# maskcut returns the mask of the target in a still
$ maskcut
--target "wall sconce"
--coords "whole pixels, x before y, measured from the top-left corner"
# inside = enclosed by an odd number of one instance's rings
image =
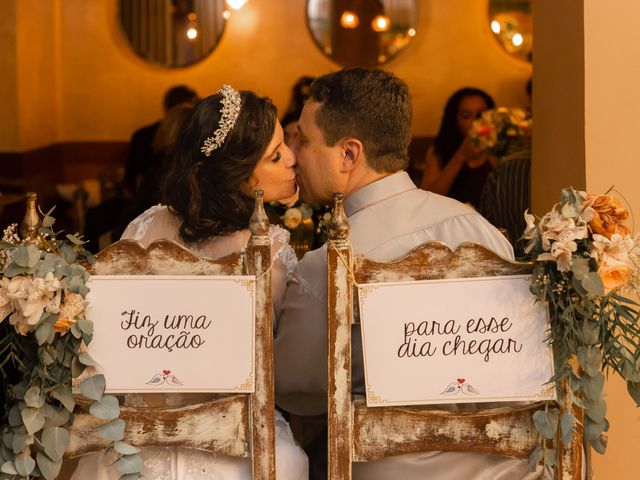
[[[384,15],[377,15],[373,20],[371,25],[373,30],[377,32],[385,32],[389,30],[390,25],[390,21],[388,17]]]
[[[340,24],[343,28],[348,29],[354,29],[358,27],[359,23],[359,19],[358,15],[354,12],[350,11],[344,11],[340,19]]]

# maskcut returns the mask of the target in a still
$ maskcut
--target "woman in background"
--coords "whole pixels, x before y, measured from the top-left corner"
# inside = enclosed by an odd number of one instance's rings
[[[475,88],[464,88],[455,92],[447,101],[438,134],[432,147],[427,153],[421,188],[438,194],[445,195],[470,205],[477,209],[479,205],[481,190],[488,175],[495,166],[496,159],[479,153],[467,135],[474,121],[484,110],[495,108],[495,102],[486,92]]]

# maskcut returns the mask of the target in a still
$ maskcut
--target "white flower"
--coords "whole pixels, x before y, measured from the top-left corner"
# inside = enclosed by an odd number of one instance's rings
[[[578,225],[573,218],[567,218],[555,209],[545,215],[541,223],[543,225],[542,244],[545,251],[551,249],[551,241],[555,241],[565,243],[586,238],[588,234],[587,224],[580,221]]]
[[[536,258],[541,261],[550,260],[556,262],[558,270],[562,272],[570,271],[572,263],[572,255],[577,249],[576,241],[570,240],[568,241],[555,241],[551,246],[551,252],[541,254]]]

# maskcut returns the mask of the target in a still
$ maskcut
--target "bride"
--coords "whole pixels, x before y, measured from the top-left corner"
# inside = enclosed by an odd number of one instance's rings
[[[173,162],[164,187],[165,206],[153,206],[129,224],[122,237],[137,240],[146,246],[157,239],[171,239],[181,243],[199,255],[214,258],[221,257],[244,249],[249,238],[248,226],[254,203],[252,192],[258,188],[264,190],[264,201],[295,199],[297,192],[294,169],[296,162],[292,153],[283,141],[283,131],[277,119],[276,109],[270,100],[246,91],[239,92],[226,85],[221,90],[199,103],[186,119],[176,143]],[[144,476],[156,480],[251,480],[251,460],[246,458],[233,458],[202,451],[168,447],[144,447],[141,452],[145,465]],[[288,425],[280,413],[276,411],[276,475],[279,480],[308,480],[308,461],[302,449],[295,443]],[[289,244],[289,232],[277,226],[271,226],[269,232],[272,243],[272,288],[274,309],[278,312],[283,301],[287,279],[296,265],[296,256]],[[120,475],[108,454],[96,453],[81,458],[71,480],[116,480]],[[206,394],[125,394],[125,403],[140,406],[176,406],[201,402],[211,397]]]

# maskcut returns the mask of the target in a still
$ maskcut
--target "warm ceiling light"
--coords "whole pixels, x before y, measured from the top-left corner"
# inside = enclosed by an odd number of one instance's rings
[[[235,10],[239,10],[240,9],[246,4],[248,0],[226,0],[227,5],[231,8]]]
[[[410,37],[414,37],[416,34],[416,30],[414,28],[410,28],[408,31],[408,34]]]
[[[491,29],[495,34],[499,34],[501,30],[501,26],[499,21],[495,20],[494,19],[491,23]]]
[[[192,27],[187,30],[186,35],[189,40],[194,40],[197,38],[198,34],[198,32],[196,28]]]
[[[228,20],[231,16],[231,12],[229,10],[225,10],[223,13],[223,18]]]
[[[359,23],[359,19],[357,14],[351,11],[344,11],[341,17],[340,22],[341,26],[346,29],[354,29],[358,27]]]
[[[519,33],[515,33],[512,38],[512,42],[514,46],[518,47],[522,45],[523,41],[523,36]]]
[[[384,32],[389,30],[390,22],[389,18],[384,15],[378,15],[373,19],[372,23],[372,27],[374,31],[379,32]]]

